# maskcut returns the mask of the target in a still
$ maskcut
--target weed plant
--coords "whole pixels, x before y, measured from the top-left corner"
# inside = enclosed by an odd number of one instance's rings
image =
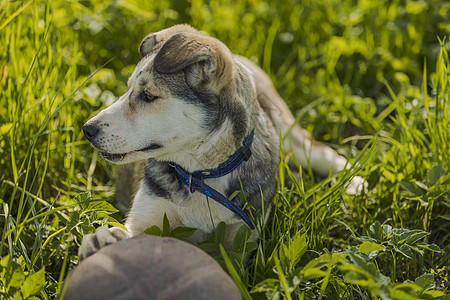
[[[247,242],[248,231],[244,226],[237,234],[232,249],[223,249],[224,224],[218,224],[216,236],[199,246],[206,251],[219,250],[217,260],[235,281],[245,299],[367,299],[417,299],[448,298],[450,254],[450,188],[449,59],[450,5],[445,1],[319,0],[185,1],[7,1],[0,1],[0,297],[7,299],[53,299],[62,291],[64,277],[78,264],[77,250],[83,235],[94,231],[97,226],[118,225],[123,218],[114,207],[113,167],[101,161],[83,137],[81,127],[89,117],[111,103],[126,90],[126,81],[139,59],[137,49],[140,41],[146,34],[180,23],[188,23],[220,39],[234,52],[254,60],[270,75],[279,92],[296,114],[298,122],[318,139],[335,148],[354,163],[352,169],[324,179],[308,169],[291,170],[292,156],[282,151],[277,194],[266,225],[258,224],[262,240],[257,244]],[[347,195],[345,185],[356,175],[366,178],[369,187],[359,195]],[[183,228],[170,231],[166,222],[165,228],[149,228],[147,233],[183,238],[193,230]],[[256,252],[249,267],[244,269],[241,254],[252,249]]]

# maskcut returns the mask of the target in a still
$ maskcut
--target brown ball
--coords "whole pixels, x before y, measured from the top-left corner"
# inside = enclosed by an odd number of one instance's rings
[[[68,279],[67,289],[64,296],[64,300],[77,299],[94,300],[107,299],[207,299],[241,299],[241,295],[232,280],[221,268],[215,260],[201,250],[183,241],[171,238],[141,235],[134,238],[118,242],[108,246],[82,261],[73,271]]]

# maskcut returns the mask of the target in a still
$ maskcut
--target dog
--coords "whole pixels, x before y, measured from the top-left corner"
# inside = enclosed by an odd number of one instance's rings
[[[225,245],[229,244],[240,226],[245,224],[253,229],[255,221],[261,218],[262,207],[268,207],[275,194],[280,160],[279,145],[279,136],[286,136],[282,144],[293,153],[302,167],[310,167],[320,175],[327,176],[331,171],[338,172],[350,166],[346,159],[329,147],[314,140],[308,132],[295,124],[295,118],[276,91],[267,75],[251,61],[243,57],[235,55],[219,40],[201,33],[188,25],[176,25],[167,29],[147,35],[140,44],[139,51],[142,58],[128,80],[128,91],[110,106],[88,121],[83,127],[84,134],[91,144],[101,152],[104,159],[118,165],[145,161],[144,174],[125,223],[127,231],[117,227],[109,228],[99,227],[95,234],[86,235],[79,250],[80,260],[104,246],[142,233],[147,228],[154,225],[162,227],[165,214],[172,228],[180,226],[193,227],[197,229],[190,241],[197,243],[205,240],[213,234],[217,223],[225,222],[227,226]],[[236,191],[243,191],[246,202],[239,197],[229,198]],[[350,184],[360,185],[360,180]]]

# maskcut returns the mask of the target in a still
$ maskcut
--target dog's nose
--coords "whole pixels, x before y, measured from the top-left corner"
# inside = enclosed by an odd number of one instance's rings
[[[85,136],[88,140],[90,140],[96,136],[99,131],[98,127],[94,125],[90,124],[85,124],[82,129]]]

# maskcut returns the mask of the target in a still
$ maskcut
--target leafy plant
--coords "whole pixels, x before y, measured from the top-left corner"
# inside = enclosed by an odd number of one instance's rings
[[[265,279],[253,287],[252,293],[264,293],[268,299],[314,298],[316,294],[321,298],[328,298],[333,299],[345,297],[364,297],[366,290],[372,298],[391,299],[436,299],[446,295],[442,292],[434,290],[434,275],[429,273],[422,275],[415,279],[415,282],[409,281],[397,285],[381,272],[377,255],[382,251],[390,252],[384,246],[374,242],[375,238],[371,237],[362,237],[357,240],[361,242],[358,247],[353,246],[344,251],[331,253],[327,252],[303,264],[301,259],[308,247],[305,236],[303,235],[290,241],[289,245],[283,244],[280,249],[279,255],[273,257],[275,265],[273,269],[274,278]],[[420,233],[397,229],[386,226],[384,228],[390,233],[389,238],[396,240],[395,244],[413,245],[424,236]],[[380,223],[371,225],[371,236],[379,235]],[[420,247],[425,247],[434,251],[440,251],[437,246],[420,243]],[[350,288],[344,284],[350,284]]]
[[[170,223],[168,219],[166,214],[164,214],[163,221],[163,225],[162,229],[160,228],[156,225],[154,225],[144,230],[144,233],[150,235],[166,237],[170,237],[183,239],[184,238],[188,238],[194,234],[197,229],[195,228],[186,227],[180,226],[175,228],[171,230]]]
[[[77,205],[69,216],[65,230],[71,233],[77,238],[79,243],[81,243],[82,237],[87,234],[95,232],[96,227],[108,225],[121,227],[126,230],[126,228],[115,219],[111,215],[119,211],[106,201],[102,200],[93,200],[90,193],[86,192],[85,193],[81,193],[76,197],[74,199]]]
[[[441,249],[436,244],[429,244],[424,241],[430,234],[420,229],[411,230],[407,229],[393,228],[389,225],[381,225],[377,220],[368,228],[369,236],[355,237],[361,243],[358,249],[363,254],[367,255],[368,258],[376,261],[378,268],[382,269],[385,274],[391,275],[393,282],[397,279],[396,275],[397,269],[404,270],[411,269],[408,262],[416,261],[420,261],[423,256],[425,251],[440,253]],[[398,274],[401,276],[404,274]]]
[[[40,299],[35,297],[41,290],[45,283],[45,270],[43,268],[35,273],[27,275],[24,271],[24,267],[25,263],[23,257],[19,257],[17,262],[8,255],[0,260],[0,282],[4,289],[2,296],[14,299]]]

